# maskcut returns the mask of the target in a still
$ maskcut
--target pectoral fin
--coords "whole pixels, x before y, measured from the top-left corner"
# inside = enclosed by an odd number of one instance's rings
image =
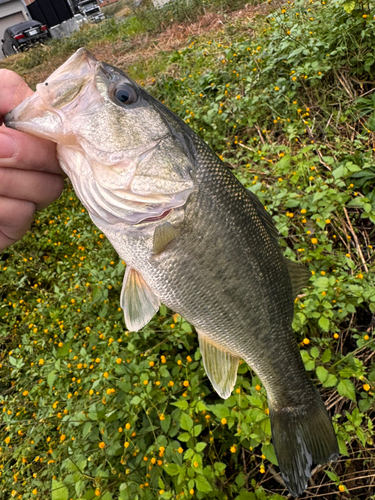
[[[287,265],[292,284],[292,288],[294,299],[298,295],[303,287],[305,287],[311,275],[309,270],[301,264],[294,262],[286,258],[284,258]]]
[[[216,392],[224,399],[226,399],[230,396],[236,381],[239,358],[231,354],[226,350],[213,342],[201,333],[198,330],[198,338],[204,366],[207,374]]]
[[[135,270],[127,266],[120,299],[120,304],[124,312],[126,326],[131,331],[137,331],[144,327],[151,319],[159,307],[160,301],[150,289],[140,274]]]
[[[159,254],[164,251],[167,246],[178,234],[177,230],[167,221],[163,224],[159,226],[155,229],[153,240],[153,250],[154,254]]]

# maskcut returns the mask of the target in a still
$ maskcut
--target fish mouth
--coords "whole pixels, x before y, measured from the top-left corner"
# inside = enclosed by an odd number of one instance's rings
[[[142,224],[157,222],[164,219],[171,213],[172,209],[173,208],[169,209],[168,209],[165,211],[159,216],[148,217],[142,220],[135,224],[133,225],[144,225]]]

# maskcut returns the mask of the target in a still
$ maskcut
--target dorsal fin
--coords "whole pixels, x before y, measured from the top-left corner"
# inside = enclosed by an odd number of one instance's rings
[[[305,287],[311,275],[309,270],[301,264],[294,262],[284,257],[284,259],[288,268],[289,274],[291,279],[293,295],[294,299],[298,295],[303,287]]]
[[[271,236],[278,242],[279,235],[278,231],[275,226],[271,215],[268,213],[259,199],[252,191],[248,190],[247,189],[247,193],[253,202],[257,212],[263,223],[266,228]]]
[[[130,267],[127,266],[123,284],[120,301],[120,304],[124,312],[126,327],[131,331],[137,331],[144,327],[149,322],[160,306],[160,301],[150,289],[139,272]]]
[[[198,334],[199,344],[204,366],[207,374],[216,392],[224,399],[226,399],[230,396],[236,381],[239,358],[231,354],[224,348],[215,343],[199,331],[197,330]]]
[[[178,232],[167,220],[163,225],[157,226],[154,232],[153,243],[153,250],[154,254],[159,254],[164,251],[167,246],[172,240],[178,236]]]

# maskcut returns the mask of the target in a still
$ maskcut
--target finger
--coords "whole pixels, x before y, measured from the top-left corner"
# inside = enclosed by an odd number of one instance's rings
[[[0,195],[0,252],[22,237],[30,227],[33,219],[35,208],[35,204],[31,202],[22,200],[17,200],[9,198]]]
[[[33,93],[24,80],[17,74],[9,70],[4,69],[0,69],[1,94],[0,109],[0,115],[4,115]]]
[[[0,167],[0,196],[4,196],[15,199],[30,201],[36,204],[36,209],[39,210],[44,208],[54,201],[59,198],[63,189],[63,180],[60,175],[43,172]]]
[[[43,171],[62,175],[66,175],[62,171],[56,156],[56,145],[50,141],[40,138],[32,136],[28,134],[4,127],[0,127],[0,167],[9,167],[13,168]]]

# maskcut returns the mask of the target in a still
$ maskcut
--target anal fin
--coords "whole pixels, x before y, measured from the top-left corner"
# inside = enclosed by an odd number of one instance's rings
[[[215,343],[203,334],[198,331],[199,344],[204,366],[207,374],[216,392],[224,399],[226,399],[230,396],[236,381],[237,375],[237,371],[240,358],[232,355],[224,348]]]
[[[164,251],[167,246],[172,240],[178,236],[178,231],[167,221],[161,225],[156,227],[153,238],[153,250],[154,254],[159,254]]]
[[[140,273],[130,267],[127,266],[120,299],[120,304],[124,312],[126,326],[131,331],[137,331],[144,327],[152,318],[160,306],[160,301],[151,290],[144,280]]]

